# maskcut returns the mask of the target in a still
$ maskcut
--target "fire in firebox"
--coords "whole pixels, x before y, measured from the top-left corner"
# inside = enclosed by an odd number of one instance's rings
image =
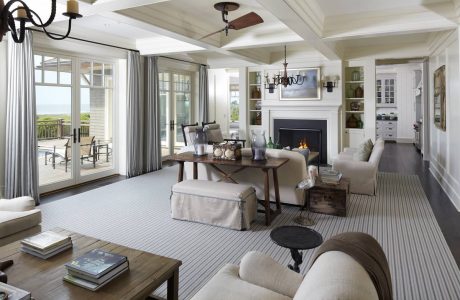
[[[298,148],[301,149],[306,149],[308,148],[307,139],[305,138],[301,140],[300,139]]]

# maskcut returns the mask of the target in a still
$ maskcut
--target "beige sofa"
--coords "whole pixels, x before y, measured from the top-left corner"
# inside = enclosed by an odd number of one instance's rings
[[[289,160],[286,164],[280,167],[277,172],[279,185],[280,201],[283,203],[298,205],[304,205],[304,191],[296,188],[297,184],[308,177],[306,166],[305,157],[301,154],[297,152],[284,150],[272,149],[267,149],[266,153],[267,157],[280,158],[288,158]],[[232,176],[238,183],[246,184],[255,187],[256,193],[258,199],[264,199],[264,179],[263,172],[257,169],[248,168]],[[203,180],[211,180],[216,181],[221,177],[217,171],[209,165],[205,164],[198,164],[198,179]],[[185,163],[184,172],[184,179],[193,179],[193,163]],[[275,199],[272,174],[270,171],[270,199]],[[252,157],[252,151],[248,148],[243,148],[241,154],[245,157]],[[218,167],[226,171],[235,170],[235,167],[223,166]],[[209,147],[207,153],[212,153],[212,146]],[[184,148],[181,152],[191,151],[190,149]]]
[[[375,286],[367,272],[357,261],[350,256],[340,251],[329,251],[319,256],[308,272],[305,277],[281,265],[265,254],[253,251],[246,254],[239,265],[226,264],[191,300],[240,300],[244,299],[259,300],[290,300],[321,299],[368,300],[379,299]]]
[[[378,139],[375,143],[372,152],[368,161],[360,161],[354,160],[354,153],[358,150],[354,148],[345,148],[333,162],[332,168],[342,173],[343,177],[350,179],[350,192],[353,193],[360,194],[375,195],[377,184],[377,173],[380,159],[384,149],[384,140]]]
[[[41,224],[41,213],[40,209],[35,208],[35,202],[33,198],[25,196],[11,199],[0,199],[0,246],[13,242],[41,231],[40,222]]]

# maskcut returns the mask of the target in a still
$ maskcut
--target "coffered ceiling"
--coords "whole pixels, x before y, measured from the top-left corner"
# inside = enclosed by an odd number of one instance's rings
[[[288,55],[302,53],[306,56],[331,60],[353,58],[358,54],[382,56],[383,50],[391,50],[392,56],[397,56],[397,50],[402,44],[413,51],[413,56],[429,55],[430,45],[436,38],[458,27],[460,7],[460,0],[269,0],[239,0],[240,8],[229,13],[228,19],[232,20],[249,12],[256,12],[264,19],[264,23],[237,31],[231,30],[227,36],[222,32],[201,40],[204,35],[224,28],[221,13],[212,7],[218,1],[202,0],[86,0],[80,2],[81,12],[85,17],[74,22],[72,35],[110,43],[115,41],[121,46],[135,47],[146,55],[162,54],[177,55],[189,55],[203,59],[217,60],[232,57],[228,61],[240,60],[255,64],[269,64],[280,61],[283,45],[288,44]],[[66,27],[66,21],[56,21],[52,29],[58,31]],[[27,2],[46,1],[42,0],[28,0]],[[66,0],[58,0],[61,4],[65,4]]]

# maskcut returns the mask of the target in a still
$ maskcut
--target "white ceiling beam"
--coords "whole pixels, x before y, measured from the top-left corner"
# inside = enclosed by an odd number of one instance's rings
[[[148,5],[171,1],[172,0],[113,0],[109,1],[99,2],[97,1],[92,4],[84,1],[79,1],[80,5],[80,12],[83,16],[87,16],[107,12],[111,12],[143,6]],[[62,4],[66,4],[68,0],[58,0],[56,1]]]
[[[171,38],[196,46],[200,47],[204,50],[209,50],[244,60],[251,63],[260,64],[269,64],[270,59],[268,54],[263,54],[263,51],[256,51],[259,53],[254,53],[247,51],[232,51],[220,48],[220,42],[217,40],[212,40],[208,39],[204,40],[199,40],[173,31],[145,21],[134,18],[135,17],[128,16],[113,12],[100,13],[102,16],[127,24],[161,35]]]
[[[322,40],[318,33],[318,28],[313,28],[304,18],[300,16],[300,12],[295,9],[284,0],[257,0],[261,5],[283,23],[307,42],[329,60],[340,60],[340,53],[334,42],[327,42]]]

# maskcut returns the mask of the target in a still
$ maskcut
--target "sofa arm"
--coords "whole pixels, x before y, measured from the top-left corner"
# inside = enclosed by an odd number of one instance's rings
[[[337,159],[333,161],[332,168],[337,171],[341,172],[344,177],[353,178],[357,176],[372,177],[376,175],[377,169],[373,165],[368,162],[364,161],[346,160]]]
[[[28,196],[22,196],[24,197],[20,197],[11,199],[0,199],[0,211],[16,211],[18,212],[31,210],[35,208],[35,202],[33,198]]]
[[[300,274],[290,270],[284,266],[283,266],[274,260],[269,256],[259,252],[251,251],[246,254],[241,260],[239,273],[240,278],[248,282],[268,289],[283,295],[293,298],[299,287],[302,282],[303,278]]]

